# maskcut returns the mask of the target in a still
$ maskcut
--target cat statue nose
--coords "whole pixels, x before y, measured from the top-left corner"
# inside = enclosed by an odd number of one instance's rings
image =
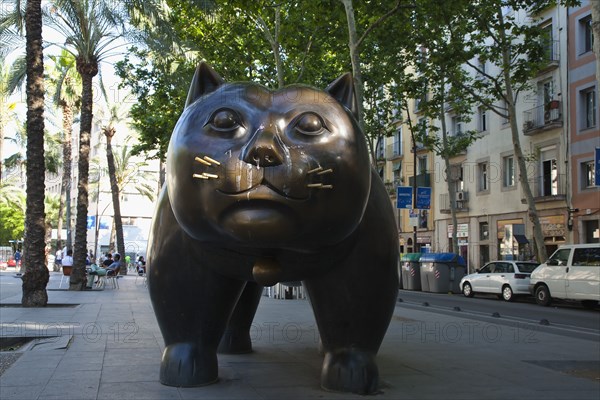
[[[284,160],[284,145],[274,131],[277,128],[267,129],[261,126],[247,144],[243,148],[241,154],[241,158],[244,162],[255,165],[259,167],[267,167],[281,165]]]

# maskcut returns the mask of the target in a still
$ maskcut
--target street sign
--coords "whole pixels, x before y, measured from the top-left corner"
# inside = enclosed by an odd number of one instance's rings
[[[87,229],[91,229],[95,228],[96,224],[96,216],[87,216]]]
[[[397,209],[412,209],[412,187],[408,186],[407,187],[397,186]]]
[[[600,148],[596,148],[595,151],[595,178],[595,186],[600,186]]]
[[[417,189],[416,208],[419,209],[430,209],[431,201],[431,197],[432,189],[429,187],[418,187]]]

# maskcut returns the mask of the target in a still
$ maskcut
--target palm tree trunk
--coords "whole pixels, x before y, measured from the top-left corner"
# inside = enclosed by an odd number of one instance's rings
[[[115,162],[111,142],[114,133],[106,133],[107,145],[107,159],[109,176],[111,187],[112,199],[114,211],[114,225],[116,233],[116,239],[117,249],[121,256],[121,264],[123,265],[125,258],[125,251],[123,229],[120,205],[120,193],[116,176],[116,171]],[[121,275],[127,275],[127,268],[121,268]]]
[[[63,128],[63,138],[62,142],[63,146],[63,170],[59,208],[57,227],[57,242],[56,244],[57,250],[62,248],[62,235],[63,219],[65,208],[65,203],[70,205],[70,201],[66,201],[70,195],[71,163],[71,141],[73,118],[72,108],[64,101],[61,105],[63,114],[62,122]],[[67,229],[67,233],[70,229],[70,221],[66,219]]]
[[[98,70],[97,63],[95,67],[78,58],[77,63],[77,69],[81,76],[82,80],[82,99],[80,125],[78,173],[78,185],[77,208],[74,250],[74,264],[70,279],[70,290],[83,290],[86,283],[86,273],[85,264],[87,253],[87,216],[89,204],[88,184],[89,176],[89,161],[92,120],[93,99],[92,86],[93,77],[97,74]]]
[[[22,263],[24,271],[22,278],[22,305],[26,307],[38,307],[47,305],[48,299],[46,288],[49,278],[49,272],[45,262],[45,230],[44,193],[45,189],[44,178],[44,97],[42,31],[42,23],[41,0],[28,0],[26,6],[25,20],[26,26],[26,48],[27,82],[26,86],[27,102],[27,167],[26,208],[25,231]]]

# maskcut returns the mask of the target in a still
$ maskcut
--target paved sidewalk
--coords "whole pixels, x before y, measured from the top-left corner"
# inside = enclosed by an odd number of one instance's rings
[[[318,334],[309,304],[306,300],[277,300],[263,297],[253,328],[254,354],[219,357],[221,379],[217,384],[198,388],[174,388],[161,385],[158,380],[160,358],[164,346],[143,281],[131,275],[119,280],[120,288],[79,292],[59,290],[60,274],[52,272],[49,287],[49,303],[60,306],[30,309],[7,305],[20,303],[20,294],[2,300],[0,311],[0,333],[2,337],[23,336],[38,338],[12,353],[21,355],[0,377],[0,399],[58,399],[62,400],[111,399],[357,399],[365,397],[322,391],[318,385],[322,359],[317,352]],[[389,330],[378,356],[382,392],[377,399],[599,399],[600,395],[600,345],[597,340],[576,339],[541,327],[514,323],[496,318],[475,317],[458,312],[441,312],[398,302]]]

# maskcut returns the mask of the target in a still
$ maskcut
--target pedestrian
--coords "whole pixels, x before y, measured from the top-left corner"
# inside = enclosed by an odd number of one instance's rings
[[[14,255],[15,265],[16,269],[17,268],[20,266],[21,256],[21,252],[17,249]]]
[[[63,274],[66,275],[70,275],[73,265],[73,259],[72,254],[73,256],[73,252],[70,248],[66,253],[66,256],[63,256],[62,261]]]
[[[56,272],[60,271],[62,264],[63,253],[62,249],[58,248],[55,254],[55,259],[54,266],[53,270]]]
[[[105,258],[103,262],[102,261],[102,266],[105,268],[111,265],[113,262],[112,254],[107,252],[105,255]]]

